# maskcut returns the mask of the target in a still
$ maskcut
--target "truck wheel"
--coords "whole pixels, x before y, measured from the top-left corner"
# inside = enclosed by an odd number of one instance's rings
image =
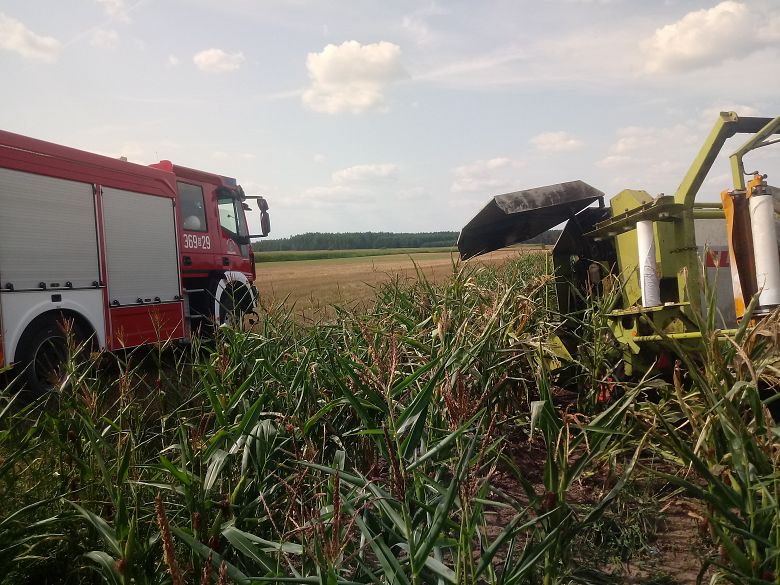
[[[66,335],[61,324],[68,318],[62,315],[46,315],[35,320],[25,331],[20,339],[16,353],[16,362],[23,368],[22,373],[28,392],[34,396],[40,396],[60,387],[65,379],[67,362],[71,357]],[[73,341],[80,346],[88,337],[78,322],[73,321]]]
[[[226,324],[232,327],[239,329],[243,328],[243,317],[251,306],[250,297],[246,287],[241,284],[227,287],[223,291],[219,301],[219,306],[218,325]]]
[[[232,326],[236,323],[236,312],[233,305],[235,305],[231,289],[225,289],[220,300],[219,326],[225,324]]]

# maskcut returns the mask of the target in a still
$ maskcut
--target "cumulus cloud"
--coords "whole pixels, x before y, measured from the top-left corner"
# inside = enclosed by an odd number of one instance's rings
[[[62,43],[55,38],[36,34],[19,21],[0,12],[0,49],[15,52],[28,59],[51,63],[56,62],[62,49]]]
[[[399,175],[399,167],[394,164],[386,163],[384,164],[373,164],[357,165],[334,172],[332,176],[333,181],[338,184],[361,183],[393,180],[397,179]]]
[[[319,153],[318,153],[313,156],[313,161],[317,164],[323,163],[326,159],[326,155]]]
[[[112,49],[117,47],[119,43],[119,35],[116,30],[108,29],[98,29],[94,31],[90,40],[90,45],[105,49]]]
[[[456,193],[509,191],[516,183],[517,179],[516,175],[518,169],[524,166],[523,162],[504,157],[478,160],[466,165],[460,166],[452,170],[454,178],[451,187],[451,191]]]
[[[167,64],[169,67],[173,67],[177,66],[180,62],[179,58],[175,55],[172,54],[168,56],[167,60]]]
[[[557,153],[577,150],[583,145],[582,141],[565,131],[553,131],[538,134],[531,139],[531,142],[537,150],[547,153]]]
[[[347,41],[339,45],[328,44],[320,53],[309,53],[306,63],[311,84],[302,97],[305,106],[315,111],[332,114],[344,112],[358,113],[384,108],[384,91],[387,85],[406,76],[400,61],[401,50],[398,45],[383,41],[377,43],[362,45],[356,41]]]
[[[194,55],[193,60],[194,64],[201,70],[208,73],[220,73],[231,72],[239,69],[241,65],[245,60],[243,52],[229,53],[217,48],[211,48],[202,51]]]
[[[645,56],[645,70],[650,74],[686,71],[719,64],[731,59],[744,58],[757,51],[780,42],[780,12],[775,8],[773,12],[732,0],[726,0],[711,8],[690,12],[677,21],[657,29],[643,45]],[[744,35],[738,31],[751,31]]]

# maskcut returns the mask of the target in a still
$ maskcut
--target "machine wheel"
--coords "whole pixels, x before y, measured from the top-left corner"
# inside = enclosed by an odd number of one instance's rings
[[[67,336],[63,329],[63,322],[68,319],[73,320],[73,342],[78,346],[84,343],[89,337],[82,326],[70,316],[50,314],[40,317],[28,326],[20,339],[16,353],[16,362],[23,368],[22,375],[28,392],[33,396],[40,396],[60,387],[65,380],[67,362],[72,357],[68,344]]]

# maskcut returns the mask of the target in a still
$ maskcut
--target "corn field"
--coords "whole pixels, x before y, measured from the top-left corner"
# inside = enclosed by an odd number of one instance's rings
[[[220,327],[215,338],[182,349],[160,344],[117,355],[83,356],[84,348],[73,347],[67,382],[55,392],[30,402],[10,384],[0,395],[0,576],[1,583],[222,584],[459,584],[678,583],[675,573],[660,569],[629,579],[630,567],[651,556],[667,502],[683,497],[696,523],[694,557],[700,583],[780,584],[780,428],[771,415],[777,400],[779,316],[774,315],[726,340],[705,320],[701,351],[676,348],[680,358],[672,378],[616,379],[604,315],[610,299],[593,300],[578,318],[579,350],[573,363],[561,364],[551,340],[560,324],[543,255],[527,255],[500,267],[455,267],[447,284],[397,280],[378,288],[372,309],[359,314],[339,309],[333,322],[302,326],[281,306],[266,306],[255,326],[243,330]],[[559,386],[563,368],[569,383]]]

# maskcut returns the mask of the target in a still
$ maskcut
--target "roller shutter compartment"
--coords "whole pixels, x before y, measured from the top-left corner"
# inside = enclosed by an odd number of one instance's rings
[[[0,169],[0,287],[7,290],[9,283],[16,290],[39,289],[42,282],[48,287],[61,288],[68,286],[74,288],[92,287],[99,278],[99,262],[96,229],[94,192],[91,184],[72,181],[7,169]]]
[[[171,199],[147,195],[110,188],[102,188],[102,204],[107,267],[109,302],[112,306],[138,304],[138,298],[144,302],[169,302],[178,300],[180,287],[175,219],[175,210]]]

